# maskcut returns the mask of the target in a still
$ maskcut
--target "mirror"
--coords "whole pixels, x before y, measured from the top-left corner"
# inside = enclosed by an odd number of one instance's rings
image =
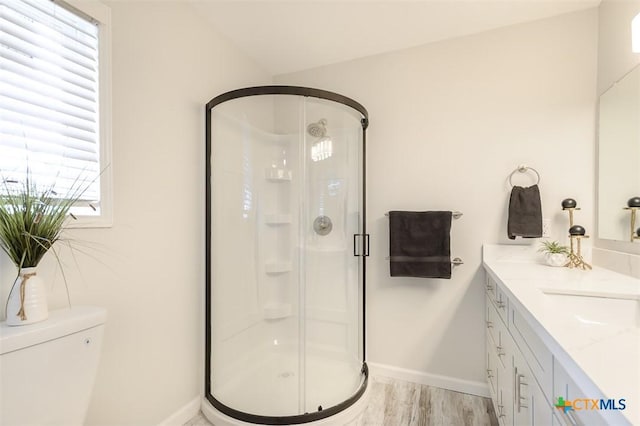
[[[627,202],[634,197],[640,197],[640,66],[637,66],[601,95],[599,105],[599,139],[598,236],[602,239],[622,241],[635,241],[640,244],[640,239],[632,240],[631,219],[633,212],[627,208]],[[640,228],[640,214],[638,214],[634,229]]]

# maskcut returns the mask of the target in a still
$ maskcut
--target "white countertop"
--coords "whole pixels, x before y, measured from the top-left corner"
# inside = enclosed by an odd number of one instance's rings
[[[607,398],[615,399],[626,398],[626,409],[620,412],[634,425],[640,425],[640,280],[595,266],[592,271],[547,266],[536,251],[537,246],[497,245],[483,245],[483,264],[487,272],[507,288],[510,302],[516,303],[524,314],[529,313],[531,324],[559,361],[567,369],[572,362],[580,368],[592,382],[587,384],[595,387]]]

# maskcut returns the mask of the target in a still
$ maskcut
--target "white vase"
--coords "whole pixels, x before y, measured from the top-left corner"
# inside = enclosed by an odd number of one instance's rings
[[[19,275],[16,279],[9,295],[6,313],[7,317],[6,321],[7,325],[11,326],[26,325],[42,321],[48,318],[48,309],[45,284],[43,280],[36,275],[36,267],[21,269]]]
[[[547,265],[557,267],[565,266],[568,262],[568,257],[566,254],[562,253],[545,253],[545,260],[547,264]]]

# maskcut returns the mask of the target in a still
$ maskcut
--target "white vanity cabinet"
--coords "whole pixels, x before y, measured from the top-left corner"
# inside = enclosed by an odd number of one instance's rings
[[[502,426],[540,425],[545,426],[608,425],[619,426],[640,425],[640,296],[640,280],[597,267],[590,271],[550,267],[537,260],[536,246],[484,245],[483,250],[483,266],[486,272],[485,286],[486,358],[487,378],[494,407]],[[566,407],[555,407],[566,402]]]
[[[514,344],[508,333],[505,320],[499,312],[506,311],[506,299],[497,297],[496,286],[488,282],[487,286],[486,309],[486,330],[487,376],[491,389],[495,412],[501,425],[513,425],[513,391],[511,370],[512,366],[512,355]]]
[[[517,426],[540,425],[569,426],[630,425],[620,410],[593,409],[592,404],[600,404],[601,399],[611,407],[620,404],[618,400],[608,400],[574,362],[565,355],[560,355],[561,362],[547,345],[535,320],[507,290],[487,273],[486,278],[486,374],[495,411],[501,426]],[[566,411],[554,407],[560,397],[577,405],[575,409]]]
[[[522,337],[530,332],[522,323],[518,312],[502,288],[487,275],[486,284],[486,354],[487,376],[494,408],[500,424],[504,426],[552,425],[553,408],[550,402],[551,396],[544,393],[540,383],[551,393],[552,369],[552,359],[546,359],[551,356],[547,348],[540,353],[534,354],[535,349],[527,347],[527,340]],[[543,377],[537,377],[536,373],[543,372]],[[542,358],[541,362],[535,354]]]

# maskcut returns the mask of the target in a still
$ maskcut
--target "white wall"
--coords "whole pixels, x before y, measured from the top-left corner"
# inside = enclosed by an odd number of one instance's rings
[[[373,362],[484,383],[480,251],[482,242],[506,242],[507,175],[522,162],[541,172],[544,215],[553,220],[553,236],[563,239],[567,221],[558,208],[561,199],[571,195],[583,206],[577,220],[589,230],[593,228],[593,146],[596,46],[596,13],[592,10],[280,77],[278,82],[326,88],[354,98],[368,107],[371,119],[368,135],[368,216],[373,251],[368,263],[368,359]],[[218,93],[243,86],[270,83],[270,76],[238,52],[181,2],[111,2],[113,17],[113,163],[115,208],[113,228],[74,231],[71,236],[81,241],[92,256],[65,257],[73,303],[104,305],[109,311],[104,351],[86,424],[131,425],[156,424],[198,395],[202,386],[204,251],[204,104]],[[454,271],[452,281],[388,277],[388,244],[386,211],[392,209],[458,209],[466,214],[453,225],[452,253],[466,262]],[[50,256],[43,268],[47,279],[52,283],[51,308],[65,306],[64,286]],[[3,277],[14,274],[2,258]]]
[[[599,7],[598,70],[597,91],[599,96],[603,93],[615,82],[640,63],[640,53],[633,53],[631,49],[631,21],[640,11],[640,0],[603,0]],[[629,256],[620,252],[640,254],[640,244],[636,243],[599,239],[595,239],[594,245],[599,248],[594,253],[594,263],[625,273],[640,277],[640,256]]]
[[[509,189],[506,180],[515,167],[524,162],[540,171],[543,215],[552,220],[552,237],[565,241],[569,221],[560,208],[562,198],[575,197],[582,209],[576,216],[577,222],[592,232],[594,221],[594,132],[597,37],[597,10],[592,9],[549,19],[277,77],[277,83],[311,86],[335,91],[358,100],[369,110],[371,123],[368,132],[368,229],[371,235],[371,256],[368,260],[367,293],[368,361],[463,380],[484,387],[483,276],[481,269],[481,243],[507,243],[506,226]],[[466,264],[455,269],[451,281],[388,277],[388,223],[384,213],[393,209],[422,210],[450,209],[465,212],[452,226],[452,255],[461,257]],[[529,184],[528,176],[517,176],[513,183]]]
[[[603,0],[599,6],[598,19],[598,80],[597,91],[599,95],[608,89],[611,85],[634,67],[640,63],[640,53],[633,53],[631,47],[631,21],[640,11],[640,0]]]
[[[114,224],[110,229],[75,230],[72,234],[92,256],[78,255],[78,265],[67,255],[65,260],[73,303],[106,306],[109,314],[101,362],[87,419],[87,425],[155,425],[201,394],[203,386],[204,308],[204,104],[219,93],[239,87],[271,83],[271,77],[219,35],[184,2],[111,2],[113,31],[113,128]],[[50,256],[43,268],[47,280],[53,284],[50,308],[65,307],[64,286]],[[4,258],[2,276],[15,274]]]

